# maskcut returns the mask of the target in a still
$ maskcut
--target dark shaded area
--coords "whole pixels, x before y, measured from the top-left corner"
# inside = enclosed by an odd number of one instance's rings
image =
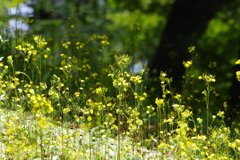
[[[183,60],[190,60],[191,56],[187,51],[188,47],[192,45],[197,45],[198,40],[200,39],[206,28],[210,20],[215,16],[216,12],[220,10],[224,5],[231,2],[231,0],[227,1],[223,0],[213,0],[209,1],[205,0],[176,0],[172,8],[172,10],[169,16],[167,24],[163,33],[161,37],[161,41],[156,51],[156,55],[152,58],[152,62],[150,66],[151,75],[159,75],[160,71],[166,71],[170,77],[174,77],[172,85],[176,90],[180,90],[181,86],[182,75],[184,75],[185,70],[182,64]]]
[[[26,3],[26,4],[34,9],[34,12],[33,17],[30,18],[35,19],[43,20],[50,19],[60,19],[61,17],[61,15],[56,13],[55,9],[56,7],[56,5],[53,0],[52,0],[47,3],[50,3],[52,7],[52,10],[46,10],[48,9],[44,8],[43,3],[36,2],[32,2]]]
[[[233,70],[235,75],[232,80],[232,84],[229,90],[230,101],[229,99],[228,103],[229,107],[228,110],[230,115],[229,115],[231,119],[230,118],[230,122],[239,121],[240,119],[240,117],[237,116],[239,111],[240,111],[240,82],[237,80],[235,72],[240,71],[240,65],[235,65],[237,66],[234,66],[232,70]],[[238,59],[240,59],[240,51],[239,50],[238,54],[239,52]]]

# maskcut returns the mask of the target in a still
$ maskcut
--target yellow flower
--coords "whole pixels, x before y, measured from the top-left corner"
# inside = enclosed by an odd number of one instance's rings
[[[175,99],[180,100],[181,100],[181,95],[177,93],[174,97]]]
[[[77,97],[79,97],[80,93],[81,92],[76,92],[73,94]]]
[[[68,41],[68,42],[62,44],[62,46],[66,48],[67,50],[68,48],[68,46],[72,43]]]
[[[104,92],[104,88],[100,87],[95,90],[96,92],[96,94],[101,95],[102,95],[106,92]]]
[[[92,121],[92,117],[90,116],[89,115],[87,119],[89,122]]]
[[[188,48],[188,52],[191,53],[194,51],[195,51],[195,46],[191,46],[189,47]]]
[[[143,125],[143,121],[139,119],[137,119],[136,122],[137,125]]]
[[[201,118],[197,118],[197,121],[201,124],[203,120]]]
[[[34,92],[35,94],[34,89],[29,89],[29,93],[34,94]]]
[[[71,109],[69,108],[64,108],[63,111],[64,115],[65,114],[71,111]]]
[[[12,55],[11,55],[7,57],[7,61],[10,65],[11,64],[13,63],[12,56]]]
[[[206,74],[202,74],[204,75],[198,77],[198,79],[202,79],[206,82],[208,83],[213,82],[215,82],[216,81],[215,76],[214,76],[210,74],[204,73]]]
[[[39,39],[39,36],[35,35],[34,34],[33,38],[36,43]]]
[[[102,40],[101,43],[104,44],[109,44],[109,42],[105,40]]]
[[[238,59],[235,63],[236,65],[240,64],[240,59]]]
[[[113,105],[110,101],[108,104],[107,102],[107,106],[110,107]]]
[[[160,105],[164,104],[164,99],[162,99],[156,98],[155,102],[158,106],[162,106]]]
[[[185,61],[187,62],[183,61],[183,64],[185,68],[189,68],[192,64],[192,61]]]
[[[240,81],[240,71],[237,71],[236,74],[237,80]]]
[[[44,128],[45,126],[46,128],[47,121],[46,123],[46,118],[43,117],[42,116],[38,122],[40,125],[40,127]]]
[[[224,118],[224,111],[219,111],[217,115],[218,116],[222,118]]]

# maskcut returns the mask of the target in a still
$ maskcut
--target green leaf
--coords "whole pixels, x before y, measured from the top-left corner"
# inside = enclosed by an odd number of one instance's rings
[[[50,70],[49,72],[48,72],[43,76],[43,80],[44,82],[48,80],[51,74]]]

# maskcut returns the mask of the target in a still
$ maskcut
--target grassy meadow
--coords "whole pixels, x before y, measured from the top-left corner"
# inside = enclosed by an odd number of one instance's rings
[[[211,113],[211,95],[214,90],[214,85],[218,82],[214,75],[204,73],[197,77],[192,74],[191,69],[195,65],[191,59],[182,63],[186,71],[184,78],[185,91],[181,93],[175,93],[170,86],[174,78],[169,78],[166,72],[161,72],[158,78],[149,78],[147,65],[143,64],[143,68],[137,75],[132,69],[132,61],[133,57],[126,54],[120,54],[110,50],[108,37],[104,35],[93,35],[79,42],[76,38],[58,42],[57,50],[52,50],[57,46],[49,47],[52,42],[51,38],[45,39],[44,35],[25,34],[15,38],[8,36],[8,32],[3,32],[0,41],[1,52],[0,63],[0,159],[32,159],[36,160],[41,159],[61,160],[90,159],[94,160],[115,159],[119,160],[132,159],[136,160],[149,159],[167,159],[171,160],[190,159],[203,159],[219,160],[240,159],[240,140],[239,125],[236,121],[235,127],[231,127],[225,124],[226,115],[224,110],[219,110],[215,113]],[[191,103],[194,99],[198,99],[202,109],[200,114],[195,114]],[[193,80],[205,89],[196,91],[200,97],[194,97],[191,88]],[[189,54],[194,54],[195,46],[189,46]],[[237,79],[240,75],[237,71]]]

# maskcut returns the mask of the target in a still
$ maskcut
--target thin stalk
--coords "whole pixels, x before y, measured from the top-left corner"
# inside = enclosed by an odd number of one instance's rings
[[[41,155],[41,159],[44,159],[44,155],[43,142],[43,135],[42,131],[43,133],[42,128],[40,125],[40,145]]]
[[[92,159],[92,152],[91,141],[90,132],[90,128],[89,130],[89,134],[88,132],[89,136],[88,134],[89,142],[90,154],[90,160]]]
[[[132,156],[134,157],[135,148],[134,141],[134,137],[132,135]]]
[[[206,94],[205,96],[206,100],[206,110],[207,114],[206,112],[207,120],[207,134],[208,136],[208,131],[209,119],[208,115],[209,109],[209,96],[210,90],[209,85],[208,83]]]
[[[120,109],[121,110],[122,101],[120,98],[118,108],[118,147],[117,160],[120,160],[121,153],[120,155],[121,144],[120,129],[120,125],[121,115],[120,111],[121,113]]]
[[[104,64],[103,66],[104,62],[103,64],[104,56],[104,52],[103,50],[101,57],[101,76],[102,86],[104,86],[103,73],[104,70],[103,69]]]
[[[41,74],[42,70],[42,56],[40,54],[40,63],[39,76],[40,76],[39,79],[41,83],[42,81],[42,72]]]
[[[17,71],[17,74],[22,74],[26,76],[29,80],[31,82],[33,81],[31,79],[26,73]]]
[[[157,109],[157,135],[159,139],[160,137],[160,131],[162,130],[161,126],[162,128],[161,123],[161,110],[158,106]]]

